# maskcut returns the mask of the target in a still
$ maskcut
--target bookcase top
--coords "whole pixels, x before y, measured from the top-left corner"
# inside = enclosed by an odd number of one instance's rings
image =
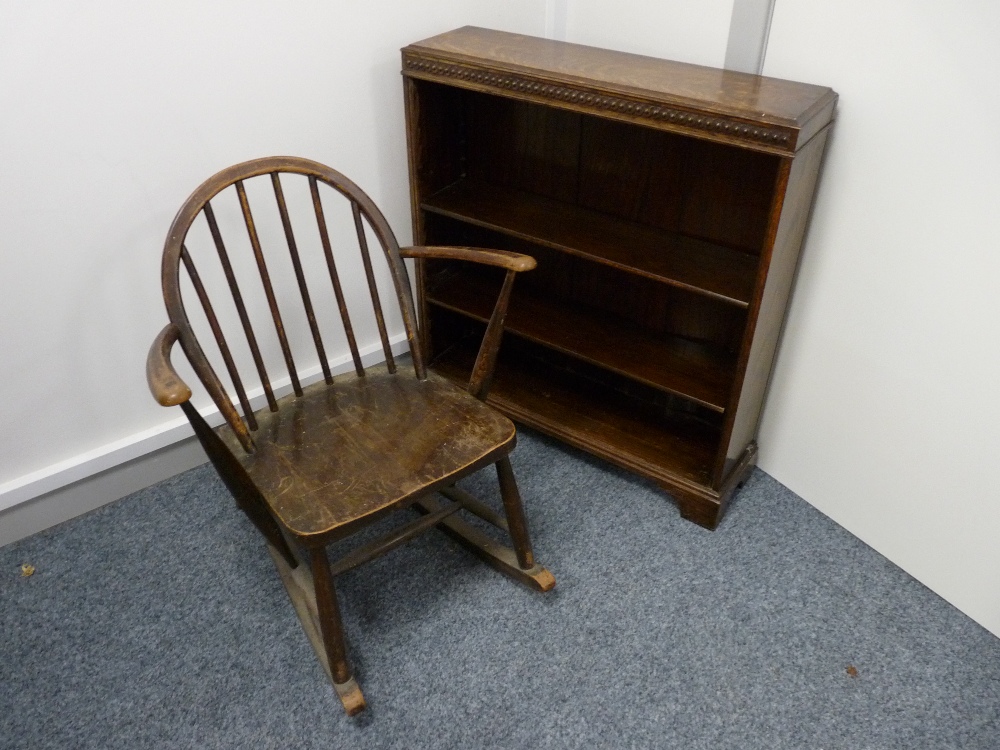
[[[737,143],[772,152],[794,152],[832,119],[837,95],[831,88],[469,26],[414,43],[403,49],[404,76],[434,80],[526,99],[555,99],[568,107],[633,121],[647,120],[654,126]]]

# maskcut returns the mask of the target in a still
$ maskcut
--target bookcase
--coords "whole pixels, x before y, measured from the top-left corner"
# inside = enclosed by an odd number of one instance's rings
[[[683,516],[712,529],[756,461],[758,423],[837,98],[832,89],[467,26],[408,46],[402,50],[414,244],[494,247],[531,254],[539,266],[517,278],[489,402],[515,420],[653,480],[675,499]],[[416,264],[421,327],[436,372],[466,382],[501,276],[457,261],[427,261]]]

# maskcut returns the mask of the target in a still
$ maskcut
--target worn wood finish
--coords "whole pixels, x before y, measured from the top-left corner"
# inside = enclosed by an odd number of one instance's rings
[[[254,436],[257,447],[253,453],[238,451],[238,440],[227,426],[217,432],[240,462],[283,527],[311,546],[323,545],[439,487],[448,486],[462,476],[494,463],[514,447],[515,427],[506,418],[435,373],[422,380],[415,377],[412,368],[400,365],[395,375],[384,366],[369,368],[363,378],[336,379],[334,389],[321,382],[305,387],[302,398],[291,394],[278,400],[277,412],[262,411],[257,415],[260,426]]]
[[[531,547],[527,524],[524,514],[520,495],[509,459],[505,457],[496,463],[496,468],[501,489],[502,498],[508,521],[508,527],[513,538],[519,566],[523,571],[534,567],[535,563],[533,551]]]
[[[522,567],[521,562],[523,555],[498,542],[481,530],[456,516],[450,516],[441,523],[442,531],[470,550],[501,573],[540,592],[550,591],[555,585],[555,579],[548,570],[537,564],[527,568]],[[429,513],[437,512],[441,507],[439,502],[432,497],[417,501],[414,507],[420,512]]]
[[[712,529],[755,461],[757,427],[837,94],[827,88],[476,28],[467,27],[407,46],[402,52],[414,236],[418,243],[491,247],[535,256],[538,268],[514,290],[504,327],[511,335],[497,362],[487,400],[509,416],[656,481],[675,497],[684,516]],[[503,277],[487,268],[467,268],[444,257],[420,260],[418,293],[423,335],[435,369],[458,383],[469,379],[476,361],[468,340],[484,331]]]
[[[764,151],[792,153],[829,121],[837,96],[828,88],[736,72],[473,27],[466,27],[410,45],[404,51],[404,73],[409,77],[440,82],[512,98],[649,126]]]
[[[535,260],[520,253],[468,247],[411,247],[401,251],[382,214],[362,191],[341,174],[318,163],[290,157],[273,157],[233,166],[205,182],[182,207],[169,232],[163,255],[163,288],[170,322],[154,341],[147,359],[147,379],[155,399],[164,406],[180,405],[213,464],[240,507],[264,537],[298,615],[348,715],[365,709],[365,699],[351,672],[334,582],[336,576],[390,551],[435,527],[469,546],[494,567],[539,591],[555,584],[551,574],[535,562],[517,486],[507,458],[517,442],[513,423],[482,400],[488,393],[515,275],[534,268]],[[490,314],[471,379],[461,386],[426,369],[404,257],[480,265],[507,275]],[[292,393],[279,398],[274,392],[233,261],[211,201],[233,187]],[[323,191],[348,201],[371,306],[387,362],[364,370],[326,221]],[[205,273],[196,266],[188,229],[203,215],[211,237],[209,258],[216,257],[229,290],[221,296],[233,303],[253,362],[252,373],[241,373]],[[256,177],[269,180],[296,289],[286,296],[269,271],[281,248],[269,255],[268,236],[255,217],[247,184]],[[321,287],[333,293],[356,371],[335,377],[328,361],[315,294]],[[379,250],[386,260],[410,346],[411,364],[401,365],[392,360],[385,303],[379,296],[374,259]],[[393,512],[411,507],[421,516],[349,552],[331,565],[325,548]],[[192,392],[169,360],[174,344],[179,342],[198,377],[226,420],[214,430],[191,403]],[[243,414],[236,410],[184,307],[182,277],[190,282]],[[298,374],[288,307],[296,301],[324,378],[304,386]],[[317,264],[307,265],[303,229],[292,229],[297,214],[286,195],[286,186],[293,180],[308,180],[308,206],[315,218]],[[459,479],[495,463],[505,512],[502,516],[454,485]],[[456,517],[467,510],[497,526],[511,540],[509,547]],[[254,412],[249,396],[254,374],[267,405]],[[324,268],[331,284],[308,282],[306,268]],[[439,491],[453,500],[442,506],[431,496]]]
[[[174,406],[188,401],[192,394],[190,389],[177,374],[170,363],[170,351],[180,335],[180,329],[171,322],[158,334],[151,347],[146,362],[147,383],[155,399],[161,406]]]

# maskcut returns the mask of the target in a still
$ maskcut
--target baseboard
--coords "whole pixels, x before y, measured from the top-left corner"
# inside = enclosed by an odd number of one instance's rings
[[[14,542],[81,515],[206,462],[208,458],[193,436],[80,480],[20,503],[0,513],[0,546]]]
[[[0,547],[83,514],[208,461],[185,418],[180,417],[153,428],[100,447],[19,478],[0,486]],[[376,344],[361,351],[362,361],[366,368],[385,359],[380,346]],[[403,334],[390,339],[393,356],[404,356],[408,351],[408,342]],[[335,375],[353,368],[350,356],[345,356],[329,362]],[[323,375],[318,366],[301,372],[300,379],[304,386],[318,381]],[[210,424],[219,424],[223,420],[217,409],[202,410]],[[249,394],[254,410],[265,404],[263,392]],[[290,383],[277,381],[273,385],[277,396],[290,390]]]

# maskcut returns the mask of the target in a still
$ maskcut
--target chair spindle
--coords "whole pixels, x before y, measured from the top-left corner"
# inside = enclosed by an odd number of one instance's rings
[[[332,384],[333,380],[328,364],[319,329],[304,275],[300,258],[278,173],[274,172],[270,175],[288,247],[311,333],[314,341],[326,384]]]
[[[390,373],[395,373],[396,369],[388,339],[381,303],[378,292],[365,233],[362,221],[360,207],[356,201],[351,200],[352,211],[361,254],[367,279],[387,366]]]
[[[364,376],[364,370],[343,292],[333,255],[330,239],[315,175],[310,174],[308,178],[321,241],[334,292],[339,309],[357,375]]]
[[[273,320],[294,392],[300,398],[303,394],[288,341],[267,268],[242,179],[235,183],[246,226]]]
[[[229,286],[242,324],[270,411],[277,412],[277,405],[255,335],[224,243],[211,204],[207,201],[203,210]]]
[[[256,430],[258,426],[230,350],[206,290],[187,248],[182,243],[181,250],[181,259],[203,308],[210,327],[218,345],[227,370],[235,388],[247,423],[252,430]]]

